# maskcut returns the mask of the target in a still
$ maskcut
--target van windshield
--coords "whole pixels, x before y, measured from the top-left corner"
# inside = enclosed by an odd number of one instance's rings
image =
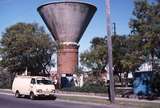
[[[37,80],[37,84],[41,84],[50,85],[52,84],[52,81],[50,80],[43,79],[41,80]]]

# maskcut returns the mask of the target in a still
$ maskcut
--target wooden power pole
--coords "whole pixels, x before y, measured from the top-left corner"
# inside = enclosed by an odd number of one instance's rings
[[[106,0],[106,21],[107,25],[106,23],[107,27],[106,25],[107,29],[106,27],[107,31],[107,39],[108,53],[108,57],[109,71],[109,96],[110,94],[109,98],[111,102],[111,103],[115,103],[115,92],[114,85],[113,72],[113,68],[112,53],[112,39],[111,34],[112,36],[111,31],[111,27],[112,29],[111,25],[111,21],[110,10],[110,0]]]

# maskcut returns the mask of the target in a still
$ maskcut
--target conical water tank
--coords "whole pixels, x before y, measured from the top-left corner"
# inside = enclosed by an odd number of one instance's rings
[[[57,68],[58,73],[63,74],[73,75],[73,73],[77,71],[78,65],[78,47],[79,49],[78,43],[82,36],[89,23],[93,16],[96,10],[96,7],[92,5],[87,3],[75,2],[54,2],[56,3],[51,3],[43,5],[38,8],[38,12],[39,12],[41,16],[51,33],[54,38],[58,44],[57,61]]]
[[[59,42],[76,42],[78,43],[86,28],[94,14],[96,10],[96,7],[92,5],[86,3],[74,2],[54,2],[56,3],[51,3],[43,5],[38,8],[38,10],[40,14],[47,26],[55,40]]]

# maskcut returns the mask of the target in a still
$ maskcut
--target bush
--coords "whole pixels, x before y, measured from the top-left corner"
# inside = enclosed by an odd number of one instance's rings
[[[154,93],[158,95],[160,94],[160,72],[154,72],[154,73],[151,80],[151,85]]]
[[[103,86],[99,84],[91,84],[87,83],[86,85],[85,83],[83,87],[79,87],[65,88],[61,89],[62,91],[66,91],[77,92],[81,92],[94,93],[107,93],[107,86]]]

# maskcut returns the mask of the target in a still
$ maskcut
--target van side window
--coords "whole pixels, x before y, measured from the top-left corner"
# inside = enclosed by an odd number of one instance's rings
[[[32,78],[31,80],[31,84],[35,84],[36,83],[35,78]]]

